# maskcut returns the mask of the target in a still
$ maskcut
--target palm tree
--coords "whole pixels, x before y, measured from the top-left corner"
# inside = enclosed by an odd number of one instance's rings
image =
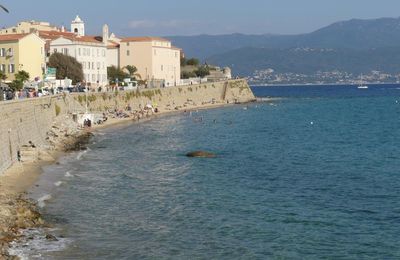
[[[138,71],[136,67],[132,65],[128,65],[123,68],[126,69],[128,72],[130,76],[130,77],[134,77],[136,80],[136,78],[141,79],[141,75],[138,73],[136,72]]]
[[[8,9],[6,8],[2,5],[0,5],[0,8],[4,10],[5,12],[9,13]]]

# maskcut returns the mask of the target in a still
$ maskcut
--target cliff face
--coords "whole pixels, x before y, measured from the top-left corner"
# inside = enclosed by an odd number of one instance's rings
[[[18,153],[25,144],[33,143],[36,147],[46,149],[49,144],[48,135],[49,131],[54,131],[53,127],[54,122],[63,120],[67,114],[84,112],[87,103],[89,111],[101,113],[108,110],[123,109],[128,105],[134,110],[139,110],[149,104],[158,108],[159,112],[164,112],[231,103],[240,102],[248,102],[256,100],[246,81],[242,80],[232,80],[232,81],[209,83],[197,85],[173,87],[160,89],[144,89],[137,91],[126,91],[103,93],[84,93],[46,97],[20,101],[0,102],[0,174],[18,160]]]

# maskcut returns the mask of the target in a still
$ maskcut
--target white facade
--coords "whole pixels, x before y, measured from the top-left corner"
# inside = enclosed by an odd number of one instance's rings
[[[85,36],[85,25],[84,23],[78,15],[77,15],[74,21],[72,21],[71,26],[71,32],[75,33],[78,36]]]
[[[107,73],[107,49],[105,45],[101,42],[92,42],[86,37],[77,37],[74,39],[70,39],[62,37],[57,39],[50,42],[50,55],[57,52],[65,54],[75,58],[79,62],[82,64],[85,82],[89,83],[93,86],[104,86],[108,84]]]

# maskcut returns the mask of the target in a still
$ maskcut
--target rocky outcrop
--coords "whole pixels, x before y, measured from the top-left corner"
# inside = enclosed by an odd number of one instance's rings
[[[186,154],[187,157],[198,158],[215,158],[216,156],[216,155],[210,152],[202,151],[193,151],[195,152],[190,152]]]

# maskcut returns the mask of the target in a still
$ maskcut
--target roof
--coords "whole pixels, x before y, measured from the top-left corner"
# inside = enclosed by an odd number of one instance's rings
[[[72,37],[76,34],[70,32],[66,32],[52,31],[39,31],[39,36],[47,40],[53,40],[58,38],[62,36],[67,37]]]
[[[0,35],[0,41],[18,41],[28,35],[29,34],[3,34],[5,35]]]
[[[102,37],[94,36],[78,36],[74,33],[70,32],[66,32],[48,31],[40,31],[39,33],[40,37],[45,39],[48,40],[53,40],[57,39],[61,37],[68,39],[72,41],[81,42],[100,43],[102,43]]]
[[[114,41],[110,40],[108,42],[107,48],[111,48],[109,49],[114,48],[118,48],[120,44]]]
[[[157,41],[170,42],[170,41],[164,38],[158,37],[151,37],[147,36],[145,37],[130,37],[122,38],[121,42],[144,42]]]

